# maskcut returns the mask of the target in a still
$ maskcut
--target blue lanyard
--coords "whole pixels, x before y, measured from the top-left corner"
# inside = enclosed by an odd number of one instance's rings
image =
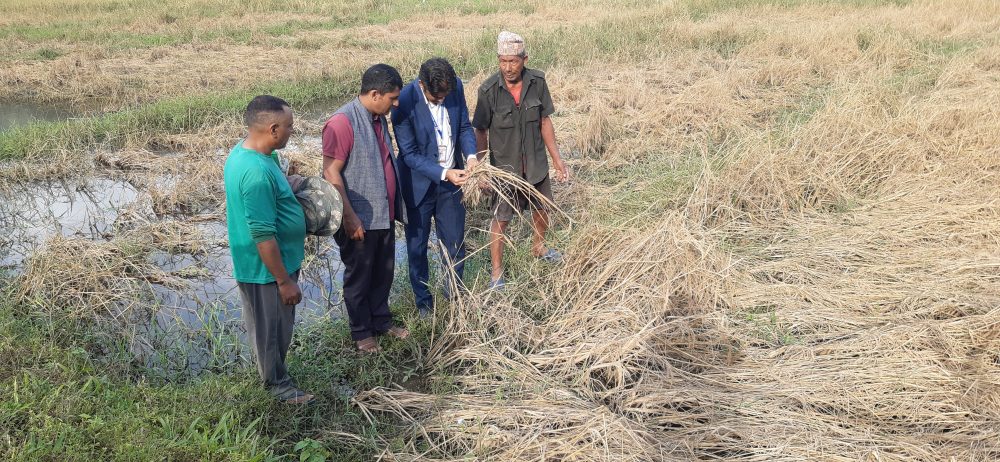
[[[444,136],[443,127],[439,127],[437,120],[432,113],[432,122],[437,133],[438,137],[439,143],[443,141],[445,137]],[[443,105],[438,105],[439,111],[438,111],[443,117],[447,117],[446,111]]]

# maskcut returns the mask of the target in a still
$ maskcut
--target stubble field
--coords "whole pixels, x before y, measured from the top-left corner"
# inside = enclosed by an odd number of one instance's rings
[[[929,1],[692,0],[671,2],[596,1],[392,1],[0,0],[0,104],[6,113],[27,112],[49,120],[16,120],[0,134],[0,283],[0,457],[19,460],[295,460],[309,455],[337,460],[885,460],[997,460],[1000,451],[1000,4],[987,0]],[[466,278],[473,294],[439,311],[434,324],[418,323],[400,260],[391,305],[417,335],[372,358],[354,353],[339,308],[332,242],[309,241],[307,298],[291,353],[291,372],[320,402],[304,410],[274,404],[257,384],[226,275],[221,172],[226,152],[243,134],[238,114],[255,93],[272,93],[293,103],[299,132],[285,154],[315,172],[321,159],[316,138],[326,116],[355,93],[362,70],[376,62],[392,63],[408,81],[427,57],[442,56],[454,63],[473,106],[475,88],[496,69],[494,39],[501,28],[526,37],[530,66],[545,71],[557,110],[553,118],[560,147],[575,179],[556,189],[556,202],[571,219],[559,222],[551,238],[568,256],[558,268],[531,259],[525,223],[514,226],[507,293],[483,292],[488,258],[483,251],[471,257]],[[485,243],[486,213],[470,213],[468,237],[473,250]]]

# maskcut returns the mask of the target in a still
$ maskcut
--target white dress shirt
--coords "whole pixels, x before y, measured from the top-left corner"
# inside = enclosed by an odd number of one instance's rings
[[[441,176],[441,180],[445,179],[447,170],[454,167],[454,144],[452,140],[452,135],[450,121],[447,110],[443,104],[434,104],[428,101],[425,94],[424,97],[425,101],[432,116],[432,120],[438,147],[438,163],[443,169]]]
[[[428,101],[423,91],[420,91],[431,114],[438,146],[438,163],[443,168],[440,180],[444,181],[448,170],[454,168],[455,164],[454,157],[455,147],[453,141],[449,115],[447,109],[444,105],[442,100],[441,104],[434,104]],[[471,153],[466,157],[471,158],[476,157],[476,153]]]

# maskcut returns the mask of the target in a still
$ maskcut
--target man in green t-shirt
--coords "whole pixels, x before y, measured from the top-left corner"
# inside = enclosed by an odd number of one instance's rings
[[[302,392],[287,372],[285,360],[291,339],[296,306],[303,298],[297,282],[304,254],[305,220],[301,207],[282,171],[272,157],[275,150],[285,147],[292,131],[293,119],[291,108],[284,100],[263,94],[249,103],[244,116],[249,135],[231,150],[224,169],[228,232],[235,276],[243,304],[243,316],[258,371],[265,385],[276,398],[289,404],[303,404],[312,401],[313,395]]]

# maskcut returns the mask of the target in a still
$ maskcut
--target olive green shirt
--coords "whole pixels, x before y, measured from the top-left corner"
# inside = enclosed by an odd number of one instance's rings
[[[519,175],[532,184],[540,183],[548,174],[548,161],[545,147],[541,134],[541,120],[554,112],[554,106],[542,71],[525,68],[523,72],[520,105],[516,104],[499,72],[488,78],[479,89],[477,102],[472,124],[475,128],[488,131],[491,165]]]

